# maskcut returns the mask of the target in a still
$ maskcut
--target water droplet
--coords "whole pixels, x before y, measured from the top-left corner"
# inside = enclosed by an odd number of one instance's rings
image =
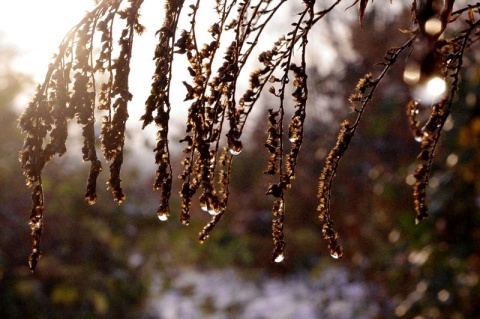
[[[96,194],[92,195],[90,195],[86,197],[85,196],[85,200],[87,204],[92,205],[96,203],[98,198]]]
[[[238,155],[242,152],[243,148],[242,142],[238,140],[235,140],[231,142],[229,146],[229,150],[230,154],[235,155],[233,156]]]
[[[199,242],[200,244],[204,244],[205,242],[209,237],[209,235],[204,233],[200,233]]]
[[[330,254],[332,258],[337,259],[342,258],[343,254],[343,248],[342,246],[337,244],[332,248],[330,248]]]
[[[340,258],[340,254],[339,256],[338,252],[331,252],[331,254],[330,254],[332,258],[336,259]]]
[[[213,216],[215,216],[219,214],[220,212],[221,211],[217,211],[213,209],[209,210],[208,209],[208,213]]]
[[[170,211],[168,205],[166,205],[163,203],[161,203],[158,208],[157,211],[157,216],[160,221],[164,221],[168,220],[169,214],[170,216]]]
[[[215,216],[221,213],[220,203],[219,205],[216,201],[215,203],[211,205],[208,209],[208,213],[213,216]]]
[[[284,254],[279,254],[279,255],[275,257],[274,262],[278,263],[282,262],[285,258]]]
[[[202,195],[199,200],[200,200],[200,206],[203,211],[208,211],[208,207],[207,200],[206,196]]]
[[[295,132],[290,132],[289,136],[289,140],[292,144],[293,143],[299,140],[299,137],[297,133]]]
[[[167,214],[157,214],[159,220],[162,221],[167,221],[168,219],[168,218]]]

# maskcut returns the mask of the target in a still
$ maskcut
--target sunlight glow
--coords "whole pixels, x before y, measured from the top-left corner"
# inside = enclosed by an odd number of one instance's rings
[[[448,301],[449,297],[450,299],[450,293],[446,290],[444,289],[439,292],[438,291],[437,297],[439,301],[444,302]]]
[[[439,77],[434,77],[427,82],[427,93],[433,97],[433,98],[437,98],[438,97],[444,93],[446,89],[446,85],[445,80]]]
[[[454,153],[452,153],[447,157],[446,162],[449,167],[453,167],[454,166],[458,163],[459,157]]]
[[[421,75],[420,68],[417,64],[413,63],[407,65],[403,74],[403,78],[405,83],[409,85],[414,85],[418,83]]]
[[[431,253],[431,248],[427,246],[420,250],[415,250],[411,251],[407,258],[410,263],[416,265],[423,265],[428,259]]]
[[[414,97],[419,100],[420,103],[425,104],[435,103],[439,101],[443,96],[446,90],[446,82],[443,78],[439,77],[433,77],[425,82],[419,83],[413,86],[412,92]]]
[[[388,236],[388,240],[392,243],[393,243],[397,242],[400,238],[400,234],[401,235],[399,231],[395,229],[391,231]]]
[[[22,72],[33,76],[35,81],[39,82],[43,80],[47,71],[49,63],[53,55],[58,49],[59,44],[64,36],[76,22],[82,19],[86,11],[94,7],[94,1],[90,0],[76,1],[52,0],[38,0],[36,1],[3,1],[0,13],[0,30],[6,43],[12,44],[19,50],[19,56],[14,63],[14,68]]]
[[[442,23],[439,19],[435,18],[430,18],[425,24],[425,32],[430,35],[436,35],[442,31]]]
[[[408,185],[413,186],[416,181],[416,179],[413,174],[409,174],[406,178],[405,181]]]

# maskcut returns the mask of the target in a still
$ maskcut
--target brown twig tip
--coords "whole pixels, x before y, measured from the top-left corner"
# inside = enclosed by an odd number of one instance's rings
[[[283,261],[285,257],[285,248],[286,244],[284,240],[284,228],[285,210],[285,206],[284,199],[282,198],[275,201],[272,210],[272,234],[274,246],[272,257],[272,261],[277,263]]]
[[[32,245],[32,251],[28,259],[29,267],[32,272],[35,269],[38,262],[42,255],[40,248],[42,231],[43,231],[43,222],[44,200],[42,185],[38,183],[35,187],[32,193],[32,207],[31,211],[29,224],[31,229]]]

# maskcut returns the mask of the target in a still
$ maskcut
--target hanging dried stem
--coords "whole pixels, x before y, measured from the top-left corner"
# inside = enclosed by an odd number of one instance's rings
[[[308,94],[307,60],[306,55],[310,32],[315,25],[343,2],[337,0],[318,11],[315,1],[303,0],[289,30],[258,56],[259,67],[250,73],[247,90],[239,83],[246,65],[251,63],[257,46],[287,0],[218,0],[213,3],[196,0],[166,0],[162,27],[157,31],[158,41],[154,54],[155,68],[152,78],[151,92],[145,104],[145,113],[141,118],[144,128],[154,124],[157,130],[155,151],[156,177],[153,187],[161,193],[157,214],[160,220],[167,220],[170,215],[169,201],[173,182],[169,135],[169,125],[173,99],[171,90],[175,57],[186,58],[189,78],[181,80],[186,90],[185,100],[190,102],[184,137],[180,141],[184,146],[184,156],[181,162],[181,222],[188,226],[193,199],[197,192],[201,208],[213,217],[198,235],[203,243],[226,212],[233,161],[243,150],[242,133],[249,117],[265,89],[274,96],[277,106],[267,108],[267,134],[265,144],[269,157],[264,173],[274,178],[266,193],[275,197],[272,210],[273,262],[283,261],[285,254],[284,224],[286,215],[286,192],[292,185],[303,140]],[[129,88],[129,81],[134,34],[145,31],[139,20],[139,13],[143,0],[103,0],[74,27],[63,40],[42,84],[38,86],[37,93],[20,118],[19,125],[26,137],[20,158],[28,186],[33,187],[30,221],[33,243],[29,263],[33,271],[41,255],[40,238],[43,227],[44,199],[42,183],[42,169],[54,156],[66,153],[67,125],[74,117],[82,128],[83,143],[82,158],[91,164],[84,199],[91,204],[97,202],[96,181],[103,165],[97,156],[95,124],[97,117],[101,117],[100,144],[105,159],[110,162],[109,188],[118,204],[125,200],[120,174],[123,161],[128,104],[132,97]],[[360,80],[350,102],[356,114],[356,120],[343,122],[335,145],[327,156],[325,166],[320,177],[318,214],[323,223],[322,234],[333,257],[340,258],[343,253],[331,215],[331,201],[333,182],[339,165],[379,84],[406,48],[413,47],[409,55],[405,77],[412,87],[427,81],[433,76],[452,79],[447,94],[433,103],[430,118],[423,124],[416,117],[422,102],[413,98],[406,108],[414,136],[421,141],[420,163],[415,173],[414,197],[418,221],[427,216],[425,199],[432,163],[442,128],[451,110],[458,85],[464,53],[478,38],[478,3],[452,12],[454,0],[447,0],[441,9],[428,0],[413,2],[414,20],[418,27],[412,31],[413,36],[402,47],[390,49],[385,56],[383,71],[376,77],[369,73]],[[461,15],[467,15],[467,27],[451,40],[438,40],[449,23],[460,20]],[[369,0],[350,1],[359,6],[358,17],[362,24]],[[211,20],[207,27],[197,23],[201,10],[210,10]],[[440,27],[432,32],[426,24],[433,18],[438,20]],[[179,24],[183,15],[187,15],[189,24],[184,28]],[[290,121],[285,120],[291,106],[292,114]]]
[[[140,119],[144,121],[143,129],[154,120],[158,128],[157,137],[157,145],[155,149],[155,161],[158,166],[156,173],[156,178],[154,184],[154,189],[161,190],[160,204],[157,210],[157,214],[160,220],[166,220],[170,214],[169,205],[169,199],[171,194],[172,182],[172,172],[168,142],[169,122],[171,106],[170,103],[170,81],[172,74],[172,66],[174,54],[174,47],[176,31],[180,15],[183,5],[183,1],[172,1],[166,1],[165,8],[165,13],[163,27],[157,31],[159,40],[155,50],[156,69],[153,78],[151,93],[146,102],[145,113]],[[153,111],[157,111],[157,116],[153,116]]]
[[[447,119],[450,114],[454,98],[458,90],[460,73],[463,63],[464,52],[473,41],[471,37],[475,30],[480,25],[480,21],[475,22],[469,17],[467,29],[461,31],[458,36],[448,42],[444,43],[441,49],[456,48],[453,53],[444,56],[445,64],[445,74],[450,76],[452,80],[450,90],[446,96],[436,103],[431,106],[432,111],[428,119],[422,126],[415,116],[419,113],[419,102],[411,101],[407,106],[407,113],[415,139],[421,143],[421,150],[417,158],[421,162],[417,166],[414,175],[416,181],[413,186],[413,192],[416,215],[416,223],[420,222],[428,217],[426,199],[426,195],[434,158],[435,151],[439,143],[443,127]],[[455,15],[460,13],[454,13]]]
[[[377,88],[381,81],[397,60],[398,56],[413,43],[413,37],[400,47],[390,49],[385,56],[383,64],[384,68],[380,75],[374,79],[371,73],[366,74],[364,77],[360,79],[356,87],[356,92],[350,96],[349,101],[353,109],[356,113],[356,119],[352,125],[347,119],[341,125],[341,129],[336,144],[329,153],[325,161],[325,165],[320,176],[318,191],[319,204],[317,210],[319,214],[319,218],[323,223],[323,237],[328,243],[330,254],[335,258],[341,258],[343,254],[343,247],[339,245],[337,240],[339,236],[337,232],[333,229],[333,221],[331,217],[331,195],[333,182],[336,175],[338,166],[353,138],[363,116],[367,106],[372,99]],[[359,108],[355,105],[360,104]]]
[[[286,41],[290,44],[287,48],[288,55],[284,57],[284,61],[280,64],[283,69],[283,75],[281,79],[270,77],[272,83],[280,82],[280,88],[277,92],[274,88],[271,93],[279,98],[279,108],[272,117],[273,112],[269,110],[269,135],[265,145],[270,153],[270,158],[265,174],[278,174],[278,182],[269,186],[267,193],[279,198],[274,202],[272,213],[273,230],[272,235],[274,243],[273,255],[272,259],[277,262],[283,260],[284,256],[285,244],[283,231],[285,215],[285,191],[291,187],[291,182],[295,177],[295,168],[299,151],[303,140],[303,125],[306,113],[306,104],[308,97],[308,93],[305,55],[308,36],[314,17],[313,3],[306,3],[305,10],[299,14],[298,22],[293,24],[295,28],[287,36]],[[289,128],[288,138],[292,145],[290,153],[284,156],[283,131],[285,108],[285,92],[286,86],[289,81],[289,72],[293,72],[294,76],[293,85],[295,89],[292,94],[295,108]],[[301,39],[300,46],[302,54],[300,67],[292,62],[294,49],[297,39]],[[276,115],[280,116],[277,122]]]
[[[133,32],[141,33],[144,29],[138,22],[138,9],[143,1],[128,1],[130,5],[119,11],[121,1],[102,1],[90,12],[69,32],[60,45],[59,52],[50,66],[43,84],[38,87],[35,97],[19,118],[19,126],[26,136],[20,157],[28,185],[35,185],[34,198],[42,197],[42,208],[36,216],[35,221],[31,220],[34,247],[30,263],[32,271],[41,255],[39,250],[43,211],[43,197],[41,175],[44,165],[56,155],[62,156],[66,151],[67,122],[75,117],[82,127],[84,142],[82,149],[83,160],[92,162],[87,182],[86,201],[91,204],[96,203],[96,179],[103,167],[96,154],[95,129],[94,131],[96,101],[100,110],[108,110],[109,114],[102,119],[102,146],[106,160],[112,160],[110,183],[116,200],[120,202],[124,199],[119,176],[122,158],[125,123],[128,116],[126,103],[132,98],[128,90],[128,82]],[[121,51],[117,59],[112,58],[113,41],[112,36],[113,21],[117,16],[126,21],[126,27],[119,40]],[[108,82],[100,85],[100,92],[97,92],[95,76],[108,71],[110,75]],[[95,60],[94,54],[94,41],[97,30],[101,35],[102,49]]]

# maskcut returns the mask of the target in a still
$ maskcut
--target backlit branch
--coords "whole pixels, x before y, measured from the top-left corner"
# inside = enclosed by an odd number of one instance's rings
[[[275,179],[269,186],[266,193],[274,197],[272,212],[273,262],[281,262],[285,255],[284,225],[287,214],[286,191],[292,187],[303,142],[309,95],[306,54],[313,29],[345,0],[335,0],[328,4],[307,0],[295,3],[296,15],[280,16],[287,0],[218,0],[211,2],[196,0],[166,0],[154,55],[155,66],[142,120],[144,126],[156,125],[155,162],[157,166],[153,188],[159,191],[160,199],[157,215],[160,220],[167,220],[171,213],[169,203],[173,183],[169,129],[172,105],[179,100],[171,92],[177,57],[186,60],[187,79],[180,79],[186,90],[184,99],[189,105],[184,137],[180,141],[184,148],[180,174],[181,222],[188,226],[194,196],[198,196],[201,209],[212,215],[210,221],[200,232],[199,241],[204,243],[212,230],[225,214],[229,197],[233,160],[243,151],[242,134],[252,110],[261,107],[260,99],[266,88],[276,105],[263,111],[267,118],[265,146],[269,155],[264,173]],[[33,187],[30,223],[32,234],[32,252],[29,259],[30,269],[34,269],[41,255],[40,244],[45,206],[42,182],[43,167],[56,155],[61,156],[66,152],[67,126],[74,117],[81,127],[83,139],[82,159],[91,163],[84,199],[90,204],[97,202],[96,181],[103,165],[97,155],[98,144],[110,168],[108,183],[115,201],[122,203],[126,197],[122,189],[121,178],[128,108],[132,95],[129,89],[132,50],[135,34],[140,34],[145,30],[140,21],[140,11],[143,0],[101,0],[64,38],[42,84],[38,86],[37,93],[20,118],[19,125],[25,137],[20,159],[28,186]],[[412,89],[412,102],[406,107],[413,133],[421,142],[420,164],[415,173],[414,197],[418,221],[427,216],[425,198],[431,168],[442,128],[451,110],[458,87],[464,53],[478,40],[479,4],[453,10],[454,0],[446,0],[442,7],[433,4],[439,1],[419,0],[412,3],[415,27],[411,32],[411,38],[403,45],[388,51],[382,64],[384,68],[376,78],[370,73],[361,78],[350,101],[356,116],[353,122],[344,120],[335,145],[328,155],[320,177],[318,214],[323,224],[321,231],[332,257],[339,258],[344,254],[331,215],[331,202],[333,183],[340,162],[349,146],[370,103],[387,73],[407,48],[411,48],[403,78]],[[432,104],[430,118],[423,124],[416,117],[420,103],[425,103],[424,96],[417,96],[424,84],[429,84],[432,79],[446,87]],[[265,48],[258,45],[270,38],[265,35],[276,20],[284,20],[288,30]],[[367,13],[369,0],[356,0],[346,4],[357,6],[361,25]],[[449,38],[448,27],[454,23],[460,26],[456,37]],[[208,26],[200,24],[201,10],[209,11]],[[255,67],[248,76],[247,86],[241,82],[247,65]],[[101,118],[100,139],[98,143],[95,122]],[[316,49],[321,48],[322,43],[313,43]],[[187,26],[180,24],[187,17]]]

